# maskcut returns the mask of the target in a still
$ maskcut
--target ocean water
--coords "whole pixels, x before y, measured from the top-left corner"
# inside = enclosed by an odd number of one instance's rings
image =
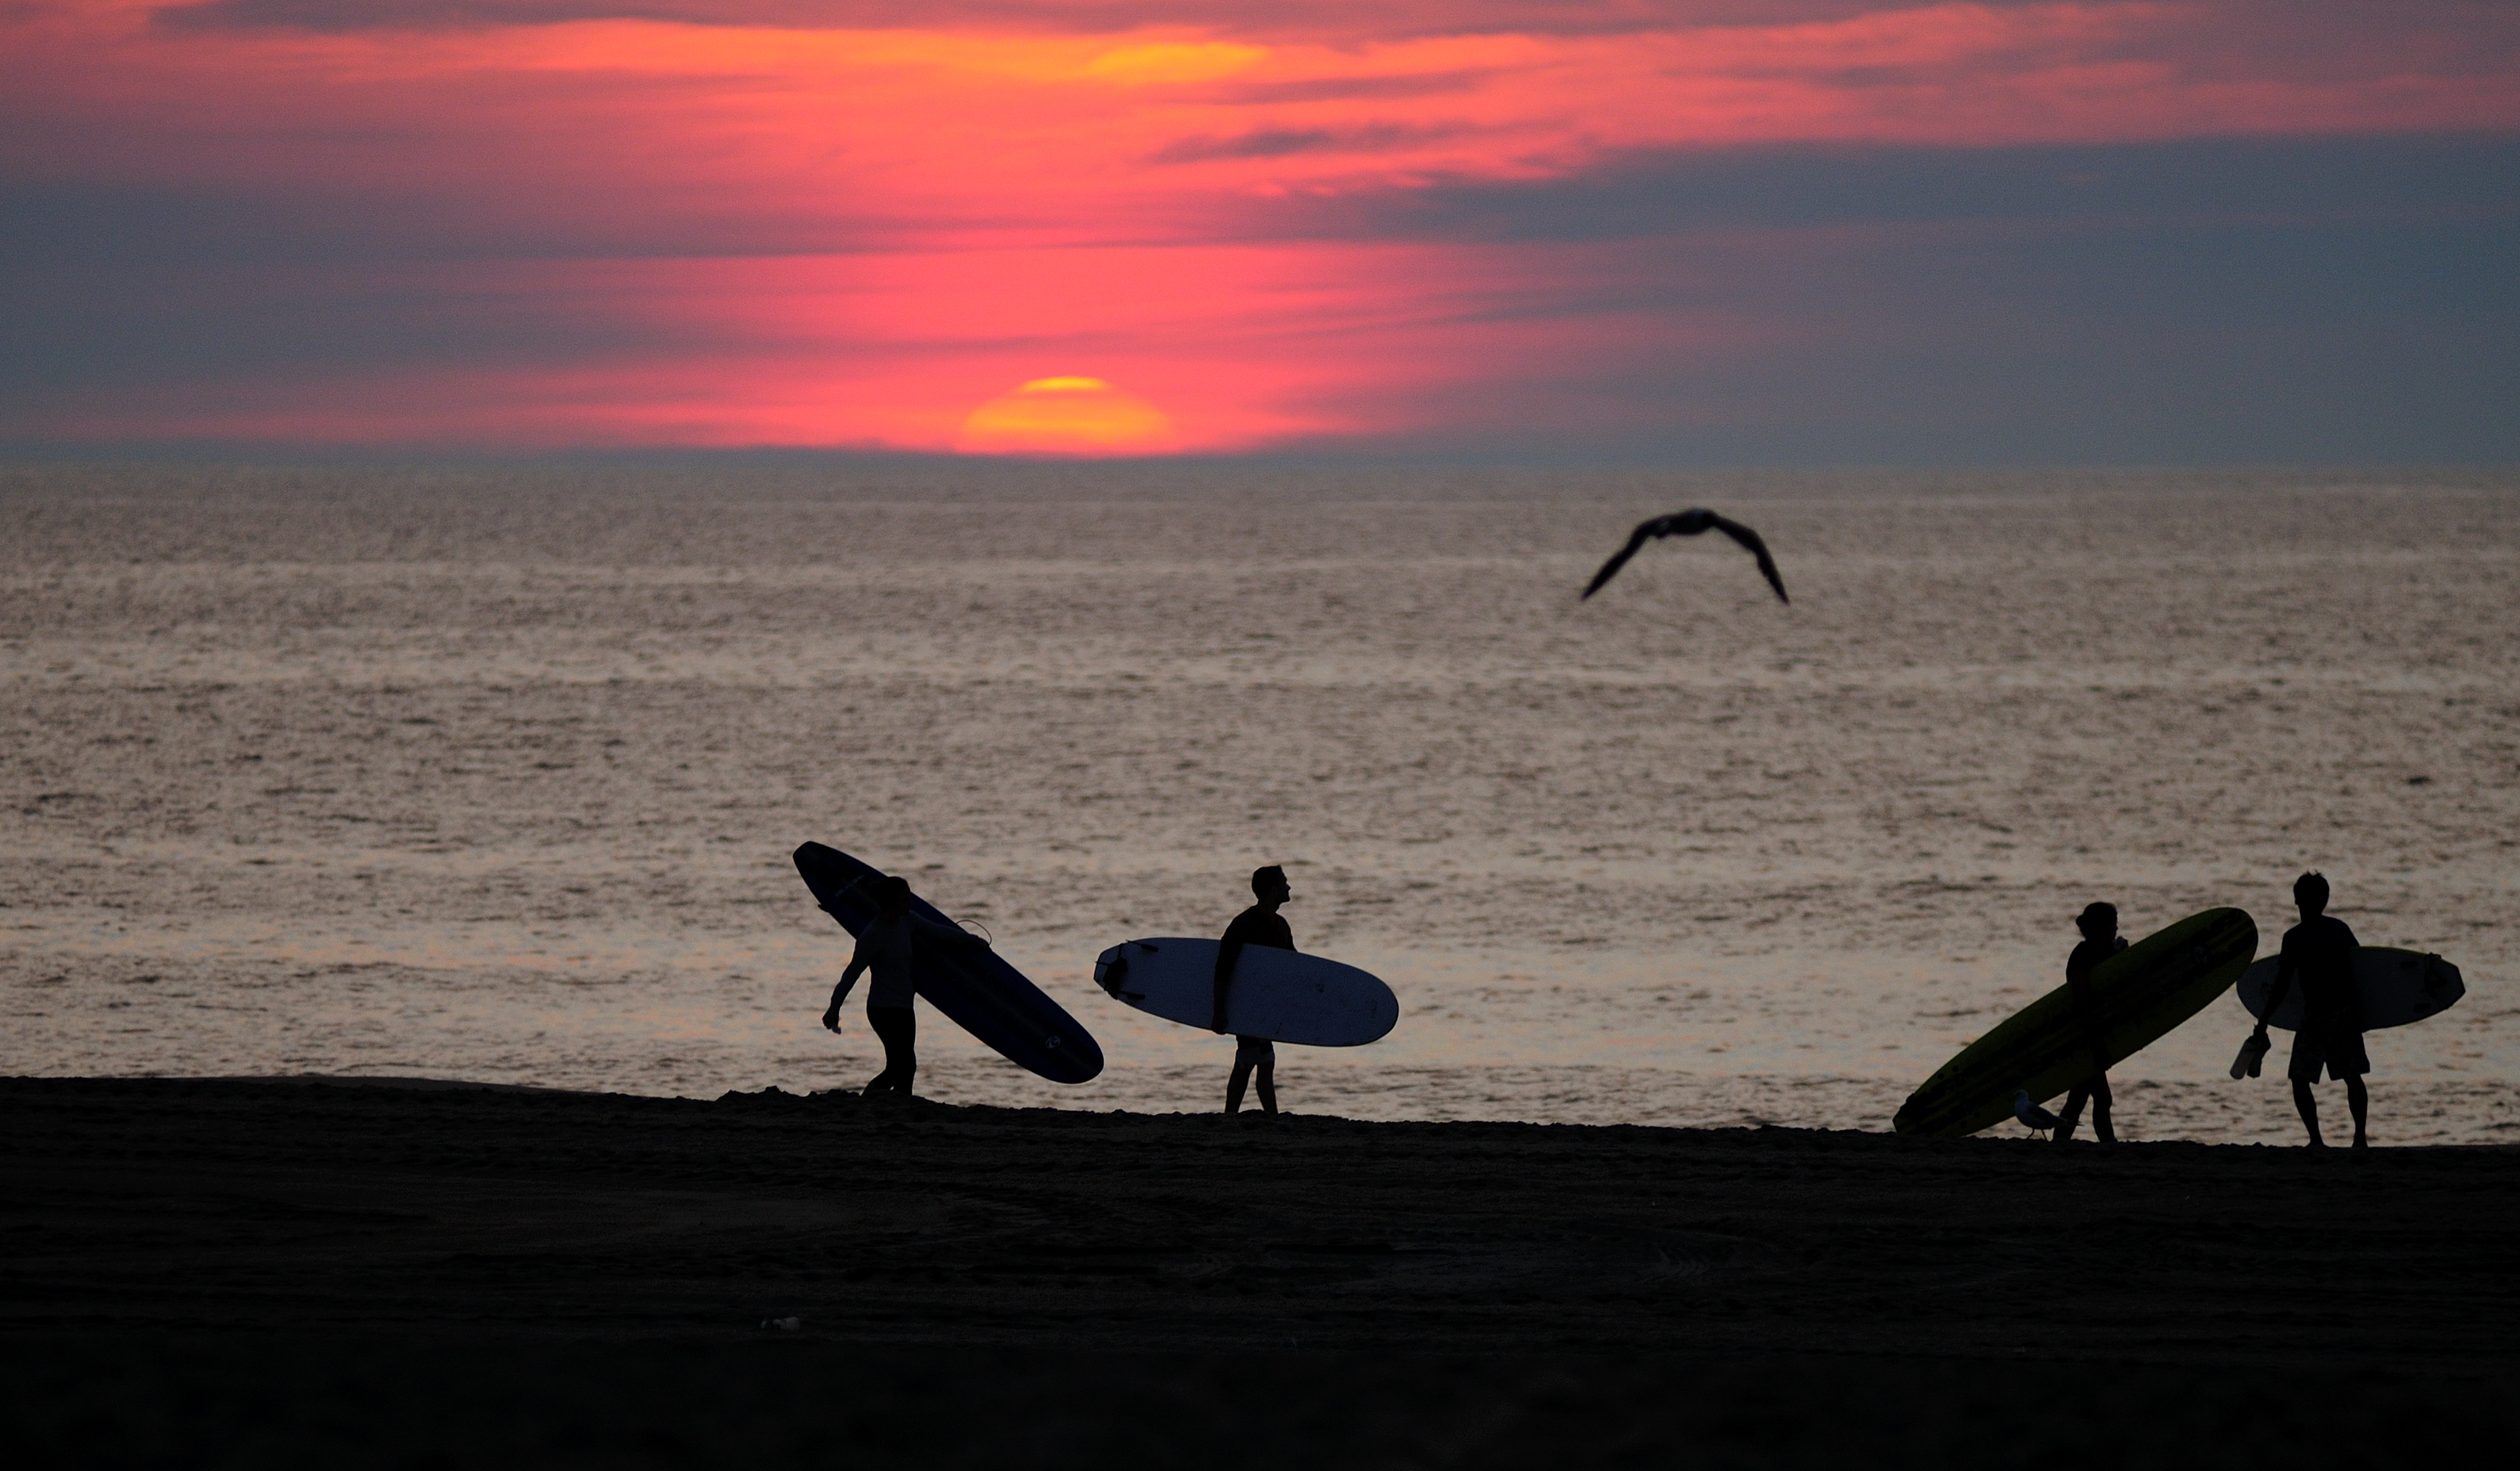
[[[1297,943],[1383,974],[1403,1001],[1394,1035],[1369,1049],[1280,1049],[1284,1105],[1352,1117],[1885,1126],[1902,1096],[1965,1041],[2058,982],[2082,905],[2109,898],[2137,936],[2211,904],[2247,908],[2272,951],[2298,871],[2321,868],[2362,940],[2440,951],[2464,969],[2469,995],[2443,1018],[2370,1036],[2379,1142],[2520,1140],[2520,475],[1706,475],[1275,469],[1270,467],[756,466],[0,470],[0,1071],[22,1074],[405,1074],[664,1094],[856,1086],[880,1056],[854,1005],[838,1039],[816,1025],[848,944],[797,883],[787,853],[811,837],[907,874],[1083,1019],[1111,1060],[1100,1080],[1063,1088],[1006,1065],[922,1008],[922,1092],[951,1101],[1157,1111],[1215,1108],[1232,1044],[1119,1008],[1091,985],[1093,955],[1123,937],[1218,932],[1261,862],[1288,867]],[[2282,1081],[2224,1076],[2249,1023],[2229,997],[2113,1073],[2125,1135],[2274,1142],[2300,1135]],[[1743,554],[1715,537],[1656,544],[1589,604],[1575,592],[1641,516],[1703,502],[1764,530],[1795,599],[1779,606]]]

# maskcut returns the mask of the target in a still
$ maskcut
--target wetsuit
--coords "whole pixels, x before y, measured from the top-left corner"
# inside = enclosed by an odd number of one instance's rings
[[[867,1020],[885,1049],[885,1067],[863,1090],[868,1093],[892,1092],[911,1094],[916,1075],[914,996],[916,989],[915,952],[917,942],[946,942],[968,947],[979,942],[966,933],[906,913],[890,921],[874,919],[860,932],[854,951],[831,1005],[835,1012],[862,970],[871,972],[866,1010]]]
[[[2289,982],[2297,980],[2303,994],[2303,1022],[2297,1033],[2287,1072],[2292,1080],[2316,1083],[2323,1068],[2329,1078],[2342,1081],[2370,1072],[2352,972],[2353,956],[2360,943],[2347,924],[2325,914],[2307,919],[2284,934],[2275,981],[2269,996],[2270,1011],[2282,1000]]]
[[[1222,937],[1213,975],[1214,995],[1213,1026],[1221,1030],[1226,1021],[1230,987],[1239,954],[1247,944],[1294,951],[1290,926],[1282,915],[1256,904],[1236,916]],[[1266,1038],[1238,1035],[1237,1061],[1274,1059],[1274,1045]]]
[[[2115,1142],[2110,1113],[2112,1097],[2105,1072],[2105,1057],[2099,1037],[2096,1000],[2088,993],[2090,974],[2104,960],[2127,947],[2127,941],[2121,935],[2104,944],[2085,939],[2071,952],[2067,966],[2067,982],[2077,1021],[2088,1032],[2094,1072],[2091,1079],[2068,1089],[2055,1137],[2069,1138],[2077,1126],[2086,1102],[2092,1103],[2094,1135],[2103,1142]]]

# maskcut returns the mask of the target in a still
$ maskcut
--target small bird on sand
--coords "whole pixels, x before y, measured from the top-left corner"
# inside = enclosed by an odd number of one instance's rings
[[[1603,587],[1648,540],[1674,535],[1696,535],[1710,529],[1720,530],[1753,553],[1760,571],[1782,602],[1790,602],[1777,566],[1762,538],[1753,529],[1701,507],[1651,519],[1637,527],[1624,546],[1603,564],[1582,595],[1585,600]]]
[[[2052,1112],[2032,1103],[2025,1089],[2017,1089],[2014,1103],[2014,1114],[2018,1122],[2035,1131],[2051,1131],[2060,1126],[2061,1122]]]

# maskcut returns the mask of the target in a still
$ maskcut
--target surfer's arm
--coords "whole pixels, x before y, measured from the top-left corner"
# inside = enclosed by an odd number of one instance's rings
[[[2297,961],[2288,948],[2279,954],[2275,977],[2270,988],[2264,1008],[2257,1021],[2253,1034],[2262,1034],[2267,1031],[2270,1018],[2276,1013],[2289,992]]]
[[[832,992],[830,1004],[822,1018],[823,1026],[835,1033],[839,1032],[838,1019],[841,1006],[854,986],[858,977],[868,967],[865,960],[854,954]]]
[[[1221,1035],[1226,1030],[1227,1003],[1235,966],[1245,942],[1238,936],[1230,934],[1220,944],[1213,974],[1213,1001],[1211,1031]]]

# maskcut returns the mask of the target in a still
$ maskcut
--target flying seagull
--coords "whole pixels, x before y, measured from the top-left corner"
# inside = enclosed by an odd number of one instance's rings
[[[1636,528],[1625,546],[1606,561],[1584,591],[1583,598],[1587,599],[1608,582],[1648,540],[1670,535],[1696,535],[1710,529],[1720,530],[1753,553],[1764,576],[1781,601],[1790,603],[1774,559],[1757,531],[1701,507],[1648,520]]]
[[[2025,1089],[2018,1089],[2014,1101],[2014,1114],[2018,1122],[2035,1131],[2051,1131],[2060,1126],[2061,1122],[2054,1114],[2043,1107],[2032,1103]]]

